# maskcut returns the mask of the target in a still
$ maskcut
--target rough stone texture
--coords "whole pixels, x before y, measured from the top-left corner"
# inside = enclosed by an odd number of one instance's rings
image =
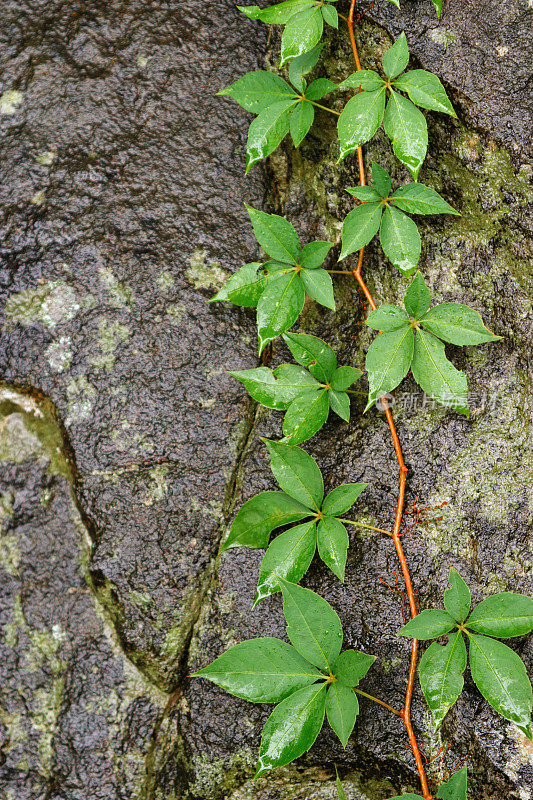
[[[272,483],[259,435],[278,435],[280,415],[258,412],[223,370],[257,364],[252,313],[204,302],[237,265],[258,255],[241,201],[284,212],[307,238],[336,236],[351,202],[341,189],[358,181],[354,159],[338,165],[334,126],[323,114],[298,152],[285,148],[244,180],[245,115],[233,104],[213,98],[213,91],[267,61],[275,68],[277,35],[241,17],[232,4],[110,2],[76,3],[6,0],[0,29],[1,231],[2,393],[0,399],[0,600],[1,604],[0,799],[327,800],[334,798],[333,763],[339,764],[350,800],[381,800],[417,782],[401,725],[365,703],[346,752],[326,729],[308,757],[256,785],[250,779],[266,707],[249,705],[184,676],[237,640],[284,631],[278,597],[249,612],[261,552],[233,551],[218,564],[213,560],[235,505]],[[404,2],[401,14],[383,0],[375,6],[358,31],[364,65],[374,67],[394,36],[405,27],[415,62],[445,79],[460,113],[459,122],[428,115],[431,148],[420,178],[442,192],[464,216],[422,222],[423,267],[436,299],[472,303],[504,342],[479,348],[449,348],[455,363],[467,371],[472,394],[470,422],[427,404],[408,380],[397,394],[396,415],[409,468],[408,505],[446,506],[405,538],[422,608],[439,602],[451,563],[470,581],[476,601],[493,590],[531,590],[528,532],[531,528],[530,381],[528,371],[533,315],[528,243],[525,85],[528,67],[525,0],[477,2],[450,0],[439,22],[428,0]],[[345,585],[315,564],[305,583],[325,595],[342,615],[346,643],[379,655],[371,690],[400,706],[409,648],[393,634],[402,623],[401,600],[378,580],[394,583],[395,559],[388,540],[352,536]],[[418,695],[413,714],[428,757],[450,742],[449,766],[469,755],[473,799],[532,798],[533,766],[522,736],[490,711],[468,679],[465,693],[436,736]],[[384,421],[375,410],[362,417],[363,396],[352,404],[353,425],[332,421],[309,445],[330,485],[361,479],[370,483],[357,508],[359,519],[391,525],[396,489],[396,467]],[[338,349],[340,362],[361,365],[370,340],[358,294],[343,278],[337,284],[337,315],[308,306],[301,327],[323,336]],[[368,249],[365,269],[373,295],[388,303],[402,296],[405,286],[373,243]],[[339,80],[353,69],[344,31],[329,38],[321,73]],[[404,181],[382,134],[365,151]],[[531,667],[532,643],[520,639],[514,645]],[[272,358],[282,361],[288,354],[277,344]]]

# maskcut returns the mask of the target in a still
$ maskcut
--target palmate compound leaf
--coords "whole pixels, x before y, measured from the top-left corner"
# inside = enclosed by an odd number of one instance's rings
[[[429,308],[431,301],[431,295],[419,270],[415,275],[408,288],[404,297],[404,305],[407,312],[415,319],[420,319],[426,312]]]
[[[380,202],[366,202],[358,206],[348,213],[343,223],[342,232],[342,245],[339,260],[343,259],[348,255],[358,250],[367,245],[379,230],[382,215],[383,207]]]
[[[349,538],[345,525],[338,519],[332,516],[325,516],[318,521],[317,534],[317,541],[319,554],[322,560],[343,583],[344,580],[345,569],[349,542]]]
[[[531,723],[531,713],[533,705],[533,693],[524,663],[516,653],[498,640],[479,635],[469,634],[470,647],[469,656],[471,675],[478,689],[490,705],[502,716],[516,725],[528,738],[532,740]]]
[[[301,269],[300,274],[304,288],[310,297],[325,307],[335,310],[335,302],[331,275],[323,269],[314,269]]]
[[[262,561],[261,565],[256,594],[252,607],[255,608],[259,602],[280,590],[279,579],[282,578],[293,583],[298,583],[307,571],[315,554],[317,538],[316,521],[312,519],[294,527],[276,537],[269,546]]]
[[[412,214],[426,215],[439,214],[444,214],[461,215],[450,205],[432,188],[420,183],[411,183],[403,186],[394,191],[390,198],[395,207]]]
[[[332,376],[337,366],[337,361],[336,356],[332,348],[324,341],[317,337],[307,334],[285,333],[283,338],[293,356],[297,362],[303,366],[308,368],[310,373],[321,382],[326,383]]]
[[[391,139],[395,155],[409,170],[416,182],[421,165],[426,157],[428,139],[427,124],[424,116],[412,103],[397,92],[391,90],[391,95],[388,101],[383,120],[385,133]]]
[[[271,214],[246,206],[257,241],[266,253],[274,259],[278,261],[294,265],[298,263],[297,259],[301,249],[298,235],[291,223],[283,217],[275,214]]]
[[[262,266],[259,262],[244,264],[235,274],[231,276],[225,286],[213,297],[207,302],[224,301],[229,301],[238,306],[245,307],[256,307],[260,296],[264,289],[266,284],[264,275],[257,273]]]
[[[281,334],[288,330],[297,320],[303,308],[305,297],[305,290],[301,280],[295,271],[277,277],[270,281],[259,299],[257,307],[257,323],[259,343],[259,352],[261,353],[267,344]]]
[[[257,778],[273,768],[286,765],[310,749],[322,727],[325,714],[326,692],[326,683],[321,683],[298,690],[285,699],[274,708],[263,729],[257,770],[254,777]]]
[[[267,109],[274,104],[287,98],[297,99],[293,88],[278,76],[265,70],[257,70],[248,73],[229,86],[216,93],[220,96],[229,96],[239,104],[246,111],[258,114]]]
[[[483,323],[480,314],[468,306],[452,302],[450,303],[443,303],[432,308],[419,320],[423,326],[433,334],[447,342],[458,345],[475,345],[500,339],[501,337],[494,335]]]
[[[290,112],[298,102],[296,98],[292,99],[290,97],[275,103],[262,112],[251,122],[248,132],[246,151],[246,175],[255,164],[270,155],[279,145],[289,131],[290,125]]]
[[[385,85],[374,91],[364,91],[360,92],[350,99],[339,116],[338,125],[338,131],[340,146],[340,152],[339,161],[343,160],[346,156],[371,139],[376,133],[384,118],[386,96]]]
[[[410,319],[401,309],[393,305],[389,305],[385,304],[370,312],[367,319],[367,325],[377,331],[390,332],[410,325]]]
[[[298,261],[301,266],[307,269],[316,269],[322,265],[333,245],[332,243],[318,240],[307,244],[301,250]]]
[[[231,547],[244,546],[255,548],[263,548],[267,546],[272,530],[283,525],[299,521],[313,514],[309,509],[283,492],[273,491],[266,491],[254,496],[243,505],[235,517],[228,536],[220,548],[221,553]]]
[[[194,673],[192,677],[204,677],[222,688],[229,693],[253,702],[279,702],[295,691],[314,683],[322,677],[321,673],[307,661],[290,645],[279,639],[271,637],[264,637],[243,642],[231,648],[206,667]]]
[[[317,63],[321,52],[324,46],[323,44],[318,44],[311,50],[292,60],[289,65],[289,80],[299,91],[303,91],[304,85],[303,76],[309,73]]]
[[[298,501],[316,512],[320,510],[324,494],[324,488],[322,474],[315,460],[301,448],[289,446],[284,444],[266,439],[262,439],[269,451],[271,469],[281,489]]]
[[[360,70],[353,73],[338,86],[342,90],[352,89],[370,91],[375,91],[384,87],[385,83],[382,77],[374,70]]]
[[[380,228],[380,242],[383,250],[388,259],[405,275],[410,275],[415,269],[421,253],[421,241],[417,226],[408,216],[393,206],[387,205],[383,213]]]
[[[259,19],[264,22],[270,24],[286,24],[290,18],[300,11],[313,5],[313,0],[283,0],[285,1],[268,7],[263,9],[256,5],[252,6],[237,6],[238,9],[251,19]]]
[[[310,102],[304,101],[299,101],[291,114],[289,123],[291,136],[294,146],[298,147],[306,136],[312,125],[314,120],[314,108]]]
[[[455,621],[452,616],[445,611],[437,609],[430,609],[421,612],[410,620],[398,631],[398,635],[415,638],[421,640],[433,639],[450,632],[456,625]]]
[[[380,197],[387,198],[390,194],[392,182],[390,176],[385,169],[375,162],[372,162],[371,166],[372,174],[372,181],[374,189],[379,193]]]
[[[369,393],[368,402],[365,411],[373,405],[379,398],[395,389],[408,373],[413,358],[414,344],[413,330],[409,325],[396,330],[379,334],[370,345],[366,358],[366,366],[369,384]]]
[[[402,75],[393,82],[394,87],[407,93],[411,101],[417,105],[426,109],[448,114],[453,117],[457,116],[442,84],[439,78],[432,73],[422,69],[416,69],[408,72]]]
[[[342,627],[339,617],[326,600],[310,590],[280,579],[283,596],[283,612],[287,622],[287,635],[291,642],[301,655],[317,667],[329,673],[341,650],[343,639]]]
[[[297,57],[310,50],[319,42],[323,31],[323,18],[320,7],[314,4],[293,15],[286,24],[282,35],[281,46],[281,66],[291,59]]]
[[[337,487],[328,493],[322,505],[322,509],[323,513],[329,516],[337,516],[348,512],[352,507],[361,493],[369,485],[366,483],[355,483],[351,484],[344,484]]]
[[[347,686],[352,688],[357,686],[359,682],[366,674],[376,659],[376,657],[351,649],[349,649],[342,652],[338,657],[333,667],[333,673],[339,682]]]
[[[328,723],[332,729],[337,735],[343,746],[345,748],[355,725],[356,719],[359,712],[359,706],[356,694],[352,689],[338,682],[334,682],[330,686],[327,692],[326,701],[326,711]]]
[[[419,677],[422,690],[431,711],[436,728],[440,725],[448,711],[455,703],[462,691],[464,683],[463,675],[467,662],[467,653],[462,633],[459,630],[449,636],[449,641],[444,647],[435,642],[431,644],[422,656],[419,666]]]
[[[286,410],[298,394],[304,389],[317,388],[321,385],[308,371],[298,365],[284,364],[273,370],[266,367],[262,367],[245,370],[227,372],[233,377],[243,383],[252,398],[266,407],[279,410]]]
[[[411,369],[414,379],[428,396],[454,409],[459,413],[469,416],[467,397],[467,383],[466,376],[452,365],[445,356],[444,344],[432,334],[419,328],[415,336],[414,353]]]
[[[456,772],[446,781],[439,787],[436,797],[440,800],[467,800],[467,766],[464,766]]]
[[[449,576],[450,588],[444,592],[444,604],[447,611],[457,622],[463,623],[468,616],[471,605],[471,593],[466,583],[455,569],[451,566]]]
[[[475,607],[467,621],[467,627],[478,633],[501,638],[508,638],[528,634],[533,630],[533,599],[524,595],[507,592],[503,592],[488,597]]]
[[[325,423],[329,414],[329,398],[327,389],[309,389],[300,393],[290,405],[285,415],[283,423],[283,434],[290,443],[294,445],[300,444],[313,436]]]
[[[385,74],[391,80],[397,77],[400,73],[404,71],[408,64],[409,60],[409,52],[406,37],[403,31],[390,48],[384,54],[382,63]]]

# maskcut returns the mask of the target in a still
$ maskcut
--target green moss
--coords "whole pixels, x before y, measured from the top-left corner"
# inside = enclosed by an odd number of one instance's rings
[[[38,322],[53,330],[58,324],[73,318],[82,306],[74,290],[67,284],[61,281],[51,281],[36,289],[27,289],[17,294],[11,295],[6,302],[5,313],[10,319],[23,325],[29,325]]]
[[[118,308],[125,307],[130,308],[134,300],[133,291],[127,284],[119,281],[110,269],[102,267],[99,270],[100,279],[109,293],[113,305]]]
[[[156,282],[162,292],[166,292],[173,287],[175,282],[171,272],[166,270],[161,272],[159,276],[156,278]]]
[[[60,373],[69,369],[72,360],[73,354],[71,347],[72,343],[69,336],[61,336],[49,345],[45,352],[45,356],[49,364],[51,371],[55,373]]]
[[[115,352],[119,344],[127,340],[131,334],[131,329],[115,320],[111,322],[104,318],[98,320],[98,345],[101,352],[101,356],[95,356],[90,359],[91,364],[99,368],[105,368],[108,372],[113,369],[115,361]]]
[[[0,114],[5,115],[11,115],[17,112],[23,100],[23,95],[20,91],[12,89],[5,92],[0,96]]]
[[[218,290],[223,286],[229,277],[229,273],[223,270],[219,262],[208,261],[207,256],[207,252],[203,249],[196,249],[191,256],[189,260],[189,266],[186,271],[186,275],[191,284],[197,289],[205,289],[212,288]]]
[[[86,419],[90,418],[95,398],[97,393],[95,388],[87,379],[84,374],[71,380],[66,386],[68,409],[65,424],[68,426],[74,422],[78,423]]]

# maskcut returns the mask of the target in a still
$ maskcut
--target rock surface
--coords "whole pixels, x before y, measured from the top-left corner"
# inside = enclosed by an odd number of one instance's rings
[[[235,507],[258,490],[274,487],[259,435],[279,435],[279,414],[259,412],[223,370],[257,364],[253,314],[205,301],[238,265],[259,255],[241,202],[284,212],[306,238],[337,235],[350,205],[341,188],[357,181],[354,162],[337,165],[335,130],[323,115],[297,153],[286,147],[244,179],[245,114],[213,92],[266,61],[275,67],[277,34],[242,17],[229,2],[66,4],[57,0],[5,0],[0,28],[1,234],[0,294],[2,387],[0,397],[0,606],[1,610],[0,793],[1,800],[123,800],[329,800],[334,797],[333,763],[342,771],[349,800],[380,800],[417,783],[401,726],[365,704],[346,752],[325,730],[313,750],[295,766],[254,784],[250,779],[266,707],[250,706],[186,675],[236,641],[258,635],[285,633],[277,596],[249,612],[261,551],[233,551],[217,563],[215,554]],[[450,0],[438,22],[429,1],[405,2],[401,13],[382,0],[358,29],[363,62],[373,67],[396,34],[405,27],[415,63],[436,71],[448,85],[461,119],[443,121],[430,113],[430,149],[421,179],[442,192],[464,215],[423,224],[423,268],[436,299],[469,302],[504,340],[500,345],[450,350],[456,364],[467,372],[472,393],[470,422],[425,403],[409,381],[397,392],[396,411],[409,474],[408,505],[437,506],[405,540],[422,607],[440,602],[450,564],[460,569],[478,600],[493,590],[531,591],[528,533],[531,529],[530,385],[527,372],[533,317],[526,203],[530,170],[524,162],[528,129],[524,87],[530,60],[525,52],[526,0],[476,3]],[[380,656],[371,690],[400,705],[409,647],[393,635],[402,622],[401,600],[379,581],[393,583],[397,564],[388,541],[353,536],[344,586],[316,563],[305,583],[326,596],[342,616],[347,643]],[[468,679],[465,694],[436,736],[417,696],[413,715],[429,758],[449,743],[448,767],[469,756],[473,799],[533,798],[533,764],[522,736],[490,711]],[[363,479],[370,484],[356,509],[361,518],[391,525],[396,491],[396,467],[383,419],[375,410],[362,417],[363,396],[352,403],[352,425],[331,421],[310,446],[330,485]],[[342,277],[336,287],[337,314],[307,308],[301,327],[327,338],[344,362],[361,365],[370,340],[358,294]],[[374,296],[393,303],[406,288],[375,245],[368,248],[365,270]],[[329,37],[322,72],[339,80],[353,70],[344,32]],[[364,154],[403,177],[384,138],[378,136]],[[531,667],[531,642],[518,640],[515,646]],[[273,359],[287,359],[278,344]]]

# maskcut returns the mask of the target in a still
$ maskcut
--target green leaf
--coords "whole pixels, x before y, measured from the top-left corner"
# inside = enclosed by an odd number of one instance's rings
[[[366,358],[366,369],[368,374],[369,388],[368,402],[365,411],[372,406],[376,400],[395,389],[407,374],[410,368],[413,356],[414,338],[412,330],[409,326],[392,331],[379,334],[370,345]]]
[[[407,290],[404,299],[404,304],[407,312],[416,319],[420,319],[426,312],[430,306],[431,296],[428,288],[419,270],[414,277]]]
[[[339,260],[344,259],[348,255],[358,250],[367,245],[379,230],[380,222],[383,208],[381,202],[369,202],[358,206],[348,213],[343,223],[342,232],[342,246]]]
[[[359,712],[359,704],[355,693],[352,689],[337,682],[333,682],[327,692],[326,703],[326,712],[329,725],[336,734],[344,748],[346,748],[347,743],[355,725],[356,718]]]
[[[374,188],[377,190],[381,197],[385,198],[389,196],[391,189],[391,179],[387,171],[376,162],[372,162],[371,169],[372,167],[372,179]]]
[[[436,797],[440,800],[467,800],[467,766],[465,765],[455,773],[445,782],[438,789]]]
[[[444,0],[432,0],[432,2],[437,12],[437,16],[439,17],[442,9],[443,1]]]
[[[393,305],[389,305],[385,304],[370,312],[367,318],[366,324],[370,327],[379,331],[388,332],[396,330],[406,326],[410,326],[410,320],[403,310]]]
[[[433,718],[436,728],[440,725],[449,710],[455,703],[462,691],[464,683],[463,673],[466,668],[467,658],[466,648],[461,631],[457,631],[454,635],[450,636],[447,644],[443,647],[434,641],[424,653],[419,663],[419,677],[422,690],[427,703],[432,713]]]
[[[307,244],[303,247],[299,257],[299,264],[307,269],[315,269],[321,266],[323,263],[333,245],[332,243],[323,241],[315,241]]]
[[[383,69],[390,81],[404,71],[408,64],[409,60],[409,52],[405,34],[403,31],[398,38],[390,48],[385,53],[382,61]]]
[[[276,767],[286,765],[303,754],[312,746],[322,727],[325,713],[326,684],[322,683],[299,690],[285,699],[274,708],[263,729],[257,770],[254,777],[258,778],[266,772]]]
[[[331,389],[329,391],[329,402],[331,410],[332,410],[345,421],[349,423],[350,417],[350,400],[348,395],[344,392]]]
[[[300,249],[300,244],[298,236],[292,224],[279,215],[266,213],[246,205],[256,238],[263,250],[275,260],[296,265]]]
[[[349,538],[345,527],[337,518],[330,516],[326,516],[319,520],[317,531],[317,535],[318,551],[321,559],[333,572],[341,581],[344,581],[345,568],[349,543]]]
[[[304,305],[305,293],[302,282],[295,272],[275,278],[269,283],[259,299],[257,309],[257,323],[260,348],[260,353],[268,343],[292,326],[298,318]]]
[[[296,584],[281,580],[281,585],[283,596],[283,610],[287,623],[287,634],[290,641],[302,656],[320,669],[330,672],[331,666],[336,660],[342,647],[343,636],[341,623],[339,617],[327,601],[315,593]]]
[[[345,391],[356,381],[362,376],[361,370],[350,366],[341,366],[336,369],[331,378],[330,382],[333,389],[339,391]]]
[[[415,380],[426,394],[444,405],[453,408],[459,413],[469,416],[467,396],[467,382],[465,374],[457,369],[446,359],[444,344],[430,333],[419,328],[415,337],[414,354],[411,370]]]
[[[524,595],[508,592],[502,592],[487,598],[474,608],[467,622],[467,627],[479,633],[500,638],[509,638],[529,634],[533,629],[533,599]]]
[[[328,79],[320,78],[312,82],[306,90],[305,95],[306,98],[311,101],[316,101],[320,99],[330,92],[337,90],[337,85]]]
[[[331,377],[337,365],[337,360],[334,352],[330,346],[320,338],[305,334],[285,333],[283,338],[296,361],[300,364],[308,368],[312,375],[322,382],[327,383]]]
[[[288,97],[295,99],[295,93],[291,86],[278,76],[265,70],[257,70],[246,74],[231,85],[216,94],[223,96],[228,96],[235,100],[239,105],[247,111],[257,114],[264,111],[277,102],[284,100]]]
[[[344,790],[341,782],[336,767],[336,785],[338,797],[338,800],[348,800],[348,799]]]
[[[263,9],[256,5],[251,6],[237,6],[238,10],[245,14],[249,19],[259,19]]]
[[[391,96],[387,104],[384,117],[384,128],[387,136],[391,139],[395,155],[402,163],[406,165],[415,181],[426,154],[428,141],[427,124],[423,115],[410,101],[391,90]]]
[[[389,800],[425,800],[420,795],[412,793],[408,793],[400,796],[395,796]],[[388,0],[394,5],[399,6],[399,0]]]
[[[293,447],[266,439],[262,439],[269,451],[271,469],[279,485],[286,493],[306,506],[319,512],[324,496],[324,486],[321,472],[315,460],[303,450],[297,447]]]
[[[229,649],[209,665],[194,673],[192,677],[204,677],[231,694],[253,702],[263,703],[278,702],[282,700],[294,691],[314,683],[321,677],[321,673],[308,662],[290,645],[281,640],[271,637],[263,637],[243,642]]]
[[[266,407],[281,410],[285,410],[292,399],[288,401],[282,396],[280,397],[278,390],[278,382],[273,372],[269,368],[263,367],[239,371],[230,371],[228,374],[240,381],[245,387],[253,399],[259,402]]]
[[[417,69],[406,73],[393,82],[396,89],[407,92],[412,102],[421,107],[439,112],[448,114],[453,117],[457,116],[442,84],[439,78],[432,73],[422,69]]]
[[[300,524],[277,536],[271,543],[266,552],[261,564],[256,595],[252,607],[253,609],[262,600],[280,590],[279,578],[283,578],[294,583],[298,583],[309,568],[316,549],[316,521],[313,520]]]
[[[296,105],[297,100],[287,99],[273,104],[259,114],[252,122],[249,127],[246,150],[246,174],[259,161],[271,154],[281,142],[289,131],[290,123],[290,109]]]
[[[308,102],[304,101],[300,101],[293,110],[290,117],[290,133],[295,147],[299,146],[307,134],[313,123],[314,119],[314,107]]]
[[[311,50],[292,60],[289,66],[289,78],[291,82],[299,91],[303,91],[304,85],[303,76],[309,73],[317,63],[321,52],[324,46],[323,44],[319,44]]]
[[[361,186],[348,188],[345,190],[351,195],[355,197],[365,203],[379,202],[381,198],[380,194],[371,186],[363,185],[365,186]]]
[[[322,508],[323,513],[329,516],[337,516],[350,510],[361,493],[367,487],[368,483],[352,483],[339,486],[329,492],[324,500]]]
[[[470,634],[470,666],[472,677],[477,687],[486,700],[501,716],[514,723],[531,739],[530,721],[533,704],[533,695],[530,682],[523,662],[513,650],[497,640],[478,635]]]
[[[277,380],[276,396],[279,402],[279,406],[283,409],[287,409],[291,402],[305,389],[319,388],[320,384],[307,370],[299,365],[291,364],[283,364],[274,369],[274,375]],[[281,402],[284,402],[282,407]]]
[[[330,4],[324,4],[322,7],[322,12],[324,20],[327,24],[337,29],[339,22],[338,13],[335,7]]]
[[[281,66],[291,59],[311,50],[319,41],[322,35],[323,29],[323,19],[320,7],[313,5],[304,9],[291,17],[284,28],[281,44]]]
[[[227,538],[223,543],[220,549],[221,553],[231,547],[244,546],[255,548],[263,548],[267,546],[271,532],[276,528],[305,518],[311,515],[310,510],[283,492],[275,491],[267,491],[259,493],[243,504],[236,516]]]
[[[429,187],[419,183],[411,183],[399,188],[392,194],[391,199],[395,206],[408,213],[425,215],[434,214],[446,214],[461,215],[457,211],[450,206],[436,191]]]
[[[361,89],[368,92],[376,91],[384,87],[385,83],[379,74],[373,70],[360,70],[353,73],[339,85],[339,89],[343,90],[352,89],[360,90]]]
[[[286,24],[292,16],[306,8],[313,6],[313,0],[284,0],[286,1],[260,10],[258,15],[251,17],[255,19],[258,18],[262,21],[269,24]],[[244,7],[238,7],[242,12]],[[252,6],[253,9],[258,8],[257,6]]]
[[[428,311],[421,320],[422,325],[438,337],[455,345],[474,345],[497,340],[501,338],[495,335],[485,326],[479,313],[465,305],[451,302],[438,305]]]
[[[416,224],[402,212],[391,206],[386,206],[381,220],[380,233],[380,242],[385,254],[389,259],[402,273],[409,275],[415,269],[419,259],[421,250],[421,239]]]
[[[451,566],[449,577],[450,588],[444,592],[444,605],[449,614],[458,622],[463,623],[468,616],[471,604],[471,593],[466,583],[455,569]]]
[[[398,635],[424,640],[435,638],[447,633],[453,629],[456,624],[452,616],[445,611],[437,609],[425,610],[421,612],[398,631]]]
[[[349,687],[355,687],[366,674],[376,659],[375,656],[369,655],[353,649],[349,649],[342,652],[338,657],[333,667],[333,673],[339,682]]]
[[[303,268],[300,272],[301,279],[308,295],[322,305],[335,311],[335,302],[331,275],[323,269],[319,269],[314,268],[310,270]]]
[[[340,144],[340,154],[339,161],[343,160],[347,155],[372,138],[382,123],[384,116],[386,95],[384,85],[376,91],[362,91],[350,99],[339,116],[338,125],[338,132]]]
[[[314,390],[304,390],[290,405],[285,415],[283,423],[283,433],[292,445],[300,444],[313,436],[326,422],[329,412],[328,390],[323,389],[318,391]]]
[[[262,292],[265,286],[265,280],[263,276],[258,276],[258,271],[262,264],[258,262],[244,264],[236,273],[231,276],[224,287],[212,298],[207,302],[224,301],[229,301],[238,306],[247,307],[255,307]]]

